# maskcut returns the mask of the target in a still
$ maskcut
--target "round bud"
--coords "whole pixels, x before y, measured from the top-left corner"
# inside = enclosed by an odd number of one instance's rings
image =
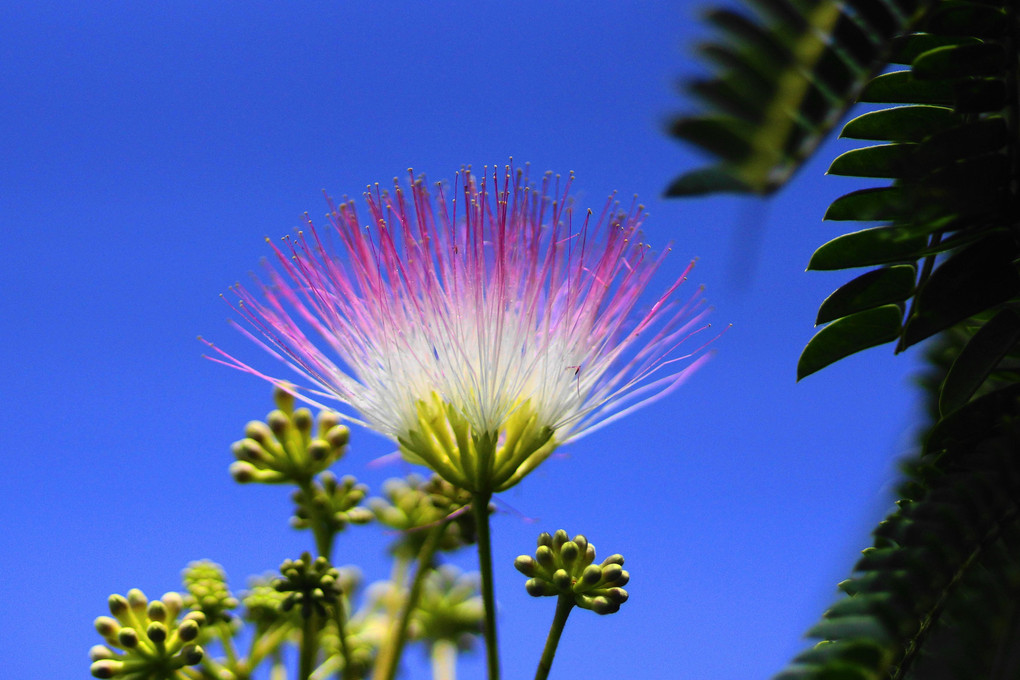
[[[582,573],[581,580],[583,584],[589,587],[593,587],[601,581],[603,576],[603,572],[602,568],[593,564],[589,564]]]
[[[284,412],[290,413],[294,409],[295,399],[294,395],[289,392],[278,385],[273,389],[273,398],[277,408]]]
[[[181,655],[184,660],[186,665],[195,665],[201,662],[204,655],[204,652],[201,646],[197,645],[188,645],[181,651]]]
[[[544,581],[533,578],[527,580],[525,584],[526,591],[532,596],[537,597],[546,596],[556,594],[551,585]]]
[[[242,461],[236,461],[229,466],[229,472],[235,481],[242,484],[252,482],[255,478],[256,469],[249,463]]]
[[[370,522],[374,519],[374,514],[366,508],[360,507],[354,507],[347,511],[347,519],[354,524],[366,524]]]
[[[251,439],[262,445],[266,445],[273,440],[273,435],[271,430],[264,422],[258,421],[250,421],[245,427],[244,434],[246,438]]]
[[[519,555],[514,562],[514,566],[518,571],[526,576],[531,577],[535,576],[536,570],[536,563],[534,559],[526,555]]]
[[[619,554],[614,554],[602,560],[602,566],[604,567],[610,564],[618,564],[622,566],[624,563],[624,557]]]
[[[349,428],[343,425],[336,425],[328,430],[324,438],[335,448],[338,449],[346,446],[349,441],[350,436],[350,432]]]
[[[563,569],[558,569],[553,573],[552,580],[553,584],[562,592],[571,588],[572,584],[572,579],[569,573]]]
[[[624,571],[619,564],[610,564],[603,567],[603,577],[605,582],[615,584],[621,577]]]
[[[192,611],[184,616],[183,621],[193,620],[196,624],[200,626],[205,625],[206,621],[206,617],[204,613],[200,611]]]
[[[338,412],[326,410],[319,413],[318,417],[319,433],[325,433],[340,423],[340,417]]]
[[[544,545],[540,545],[536,551],[535,556],[539,564],[540,564],[547,569],[551,570],[555,565],[555,560],[551,547]]]
[[[328,459],[332,452],[332,449],[330,445],[327,441],[320,439],[316,439],[311,442],[307,448],[308,454],[313,461],[320,462]]]
[[[89,657],[91,661],[97,661],[105,659],[115,659],[117,655],[114,652],[104,645],[95,645],[89,649]]]
[[[617,578],[614,585],[619,586],[625,586],[629,581],[629,571],[623,570],[619,578]]]
[[[559,529],[553,534],[552,541],[552,547],[558,552],[562,547],[569,539],[568,535],[563,529]]]
[[[626,602],[629,596],[626,590],[617,586],[606,591],[606,596],[615,603],[620,604]]]
[[[573,538],[573,542],[577,545],[581,554],[586,554],[589,543],[584,535],[578,535]]]
[[[183,598],[179,593],[170,591],[164,594],[161,598],[161,600],[167,608],[168,617],[172,619],[176,617],[183,607]]]
[[[274,410],[267,415],[266,423],[278,439],[287,433],[290,427],[291,421],[289,417],[283,412],[279,410]]]
[[[593,598],[590,608],[598,614],[603,615],[609,614],[618,611],[619,606],[611,602],[607,598],[600,596]]]
[[[310,434],[313,422],[313,417],[311,411],[307,408],[303,407],[294,411],[292,418],[292,421],[295,427],[305,434]]]
[[[165,642],[168,636],[167,627],[162,622],[154,621],[148,627],[146,631],[146,635],[150,641],[158,644]]]
[[[120,672],[123,667],[123,663],[116,660],[105,659],[97,661],[91,664],[90,671],[93,677],[103,679],[107,679],[114,678]]]
[[[164,622],[167,617],[167,609],[165,604],[160,600],[155,600],[150,602],[147,609],[147,616],[152,621]]]
[[[120,624],[115,620],[109,617],[103,616],[95,618],[94,625],[98,633],[105,638],[110,638],[116,636],[120,628]]]
[[[181,640],[185,642],[190,642],[196,639],[200,630],[199,624],[193,619],[186,618],[182,621],[177,630],[178,635]]]
[[[565,566],[572,567],[579,557],[580,551],[579,546],[572,541],[566,541],[560,549],[560,557]]]
[[[117,634],[117,639],[122,647],[130,649],[136,647],[139,643],[139,638],[137,633],[133,628],[125,627],[119,630]]]
[[[122,616],[128,611],[129,607],[127,599],[118,594],[113,594],[108,599],[108,606],[111,614],[119,619]]]
[[[232,447],[232,451],[239,460],[247,461],[253,463],[264,463],[271,458],[262,446],[262,445],[253,439],[245,439],[236,443],[236,446]]]
[[[139,589],[135,588],[130,590],[127,595],[128,602],[132,610],[139,614],[145,611],[148,601],[143,592]]]
[[[537,542],[538,546],[543,546],[552,547],[552,539],[551,535],[546,532],[543,532],[539,534]]]

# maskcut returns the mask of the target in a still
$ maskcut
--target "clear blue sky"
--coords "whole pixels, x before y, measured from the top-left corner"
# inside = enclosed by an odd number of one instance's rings
[[[105,613],[106,595],[139,586],[152,596],[179,587],[179,571],[190,559],[210,558],[226,566],[234,587],[311,547],[310,537],[287,528],[289,504],[284,488],[237,486],[227,475],[230,443],[270,408],[268,385],[203,359],[199,333],[250,358],[262,356],[224,322],[230,311],[218,296],[269,253],[264,241],[326,212],[320,191],[355,195],[412,167],[437,181],[462,166],[530,162],[537,171],[575,172],[580,205],[600,207],[611,190],[639,195],[651,214],[644,231],[651,244],[674,243],[660,285],[698,256],[691,286],[704,282],[717,324],[733,323],[713,359],[673,396],[566,449],[507,494],[494,523],[500,625],[506,678],[531,677],[552,615],[553,601],[530,598],[512,564],[543,529],[586,533],[602,554],[622,552],[632,575],[629,603],[608,619],[577,611],[566,629],[553,677],[768,678],[803,647],[802,633],[819,618],[889,503],[895,460],[910,451],[916,356],[895,358],[888,347],[858,355],[796,385],[795,366],[821,299],[849,276],[804,273],[810,252],[844,228],[820,222],[827,202],[856,186],[844,179],[822,177],[827,161],[814,162],[772,203],[727,198],[681,201],[660,198],[670,179],[702,160],[662,133],[669,115],[693,105],[676,92],[677,77],[696,72],[692,47],[709,35],[689,3],[174,2],[6,3],[0,10],[0,223],[7,253],[0,275],[3,407],[0,411],[0,553],[7,570],[0,582],[0,657],[10,678],[87,678],[93,617]],[[402,470],[365,467],[393,446],[373,433],[357,430],[342,469],[375,486]],[[338,563],[362,562],[369,580],[384,577],[379,533],[368,529],[340,540]],[[480,653],[461,663],[461,678],[482,677]],[[414,649],[410,677],[428,677]],[[828,159],[847,145],[833,141],[822,152]]]

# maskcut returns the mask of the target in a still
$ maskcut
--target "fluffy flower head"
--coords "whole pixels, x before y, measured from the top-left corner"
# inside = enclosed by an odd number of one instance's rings
[[[277,262],[252,289],[236,285],[237,311],[251,326],[242,330],[302,376],[298,396],[315,405],[323,398],[347,405],[348,417],[393,439],[407,460],[426,465],[457,486],[483,493],[506,490],[544,460],[558,445],[592,431],[675,389],[708,355],[695,356],[705,343],[688,339],[706,327],[700,290],[683,302],[674,298],[693,263],[647,307],[637,305],[665,253],[655,256],[640,239],[641,207],[622,210],[610,199],[599,216],[576,214],[569,196],[570,181],[546,174],[537,188],[522,170],[477,175],[463,169],[451,185],[430,186],[409,172],[409,192],[397,180],[392,193],[371,186],[365,196],[367,220],[351,200],[331,207],[325,231],[311,225],[274,248]],[[220,361],[284,386],[288,385],[215,348]]]

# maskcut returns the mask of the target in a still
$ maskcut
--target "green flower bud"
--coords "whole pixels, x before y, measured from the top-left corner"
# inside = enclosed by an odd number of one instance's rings
[[[180,624],[177,630],[178,635],[181,640],[185,642],[190,642],[195,640],[198,636],[200,629],[199,624],[193,619],[184,619]]]
[[[122,669],[124,665],[123,662],[107,659],[97,661],[91,664],[90,671],[93,677],[103,679],[107,679],[114,678]]]
[[[95,645],[89,649],[89,656],[90,660],[95,661],[106,659],[116,659],[117,656],[114,652],[104,645]]]
[[[147,616],[152,621],[157,621],[161,622],[166,620],[167,616],[167,609],[165,604],[160,600],[155,600],[150,602],[147,609]]]
[[[303,407],[294,411],[291,420],[294,426],[303,434],[307,436],[311,433],[313,421],[314,420],[311,411],[307,408]]]
[[[146,610],[148,602],[148,600],[142,591],[138,589],[131,589],[128,593],[127,598],[129,606],[136,615],[142,616]]]
[[[273,391],[273,396],[274,402],[279,410],[285,413],[290,413],[294,410],[295,398],[292,393],[280,386],[276,386]],[[288,382],[284,384],[293,388]]]
[[[94,625],[98,633],[105,638],[111,638],[116,636],[120,628],[120,624],[115,620],[109,617],[103,616],[95,618]]]
[[[255,481],[257,469],[249,463],[241,461],[236,461],[229,466],[229,472],[231,476],[236,482],[244,484]]]
[[[274,439],[273,431],[264,422],[258,421],[250,421],[245,425],[244,433],[246,438],[254,441],[263,446],[271,445]]]
[[[628,597],[627,593],[622,587],[629,579],[629,573],[622,568],[623,558],[620,554],[611,555],[599,565],[595,564],[595,547],[581,534],[570,540],[565,530],[558,530],[554,534],[540,533],[534,559],[524,554],[517,557],[514,564],[519,572],[530,577],[525,585],[527,592],[534,596],[553,596],[568,597],[579,607],[592,610],[599,614],[614,613]]]
[[[137,633],[133,628],[125,627],[119,630],[117,634],[117,639],[122,647],[130,649],[136,647],[139,643],[139,638]]]
[[[515,558],[514,566],[518,571],[526,576],[534,577],[536,572],[536,563],[534,559],[526,555],[522,555]]]
[[[201,662],[204,655],[204,651],[202,647],[198,645],[187,645],[181,652],[182,657],[185,661],[185,665],[195,665]]]
[[[317,439],[311,442],[307,448],[309,456],[316,462],[320,462],[326,459],[331,454],[331,447],[328,441]]]
[[[108,602],[109,610],[118,620],[128,612],[129,608],[129,604],[126,598],[118,594],[114,594],[109,597]]]
[[[268,414],[266,420],[267,424],[271,430],[278,439],[284,437],[290,428],[291,420],[286,414],[278,410],[274,410]]]
[[[324,437],[334,448],[339,449],[347,445],[350,437],[350,430],[346,426],[337,424],[328,429]],[[320,423],[322,423],[323,416],[320,416]]]
[[[158,621],[151,622],[146,631],[146,635],[150,641],[159,644],[165,642],[168,636],[168,631],[166,626],[162,623]]]

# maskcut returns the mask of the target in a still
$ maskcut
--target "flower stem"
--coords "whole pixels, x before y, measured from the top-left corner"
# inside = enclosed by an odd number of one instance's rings
[[[452,640],[441,639],[434,642],[432,646],[431,654],[432,676],[433,680],[456,680],[456,662],[458,650],[456,644]]]
[[[499,680],[500,673],[493,578],[489,516],[488,507],[492,492],[480,493],[473,494],[472,507],[476,525],[480,572],[481,572],[481,591],[485,612],[484,632],[486,643],[488,680]]]
[[[352,680],[356,677],[346,637],[346,617],[344,595],[341,594],[335,606],[335,618],[339,640],[340,649],[344,664],[342,675],[342,680]]]
[[[375,664],[372,676],[373,680],[392,680],[396,677],[397,667],[407,636],[407,631],[411,616],[418,602],[425,578],[432,568],[432,563],[441,538],[445,531],[448,523],[443,520],[430,529],[428,536],[419,553],[417,569],[408,594],[401,610],[401,616],[387,638],[383,642]]]
[[[570,612],[575,604],[572,596],[562,594],[558,597],[556,609],[544,649],[536,671],[535,680],[546,680],[549,674],[559,641],[561,635]]]
[[[298,680],[308,680],[313,670],[318,649],[317,639],[318,617],[314,610],[308,617],[304,619],[300,650]]]

